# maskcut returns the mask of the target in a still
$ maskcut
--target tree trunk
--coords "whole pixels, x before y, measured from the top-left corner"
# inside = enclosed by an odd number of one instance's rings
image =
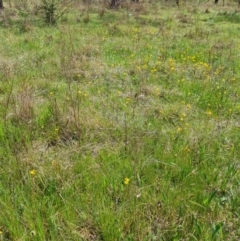
[[[1,9],[5,8],[3,6],[3,2],[4,1],[0,0],[0,9]]]
[[[110,7],[110,8],[114,8],[116,5],[117,0],[111,0]],[[1,1],[2,0],[0,0],[0,1]]]
[[[218,0],[215,0],[214,3],[217,4],[218,2]],[[223,1],[223,7],[225,3],[225,1],[224,0]]]

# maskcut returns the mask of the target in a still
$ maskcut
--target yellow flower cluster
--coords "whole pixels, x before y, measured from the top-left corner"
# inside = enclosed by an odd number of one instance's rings
[[[87,97],[89,95],[86,93],[84,93],[80,90],[78,90],[78,96],[83,97]]]
[[[123,183],[126,185],[128,185],[130,181],[130,179],[126,177],[125,176]]]

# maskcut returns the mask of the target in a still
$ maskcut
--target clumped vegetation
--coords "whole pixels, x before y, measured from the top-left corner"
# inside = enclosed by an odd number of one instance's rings
[[[174,1],[157,1],[134,3],[122,2],[118,10],[110,10],[108,4],[61,1],[61,9],[67,9],[50,27],[48,17],[38,12],[40,2],[27,2],[23,13],[17,2],[4,2],[5,8],[0,23],[0,155],[1,159],[0,180],[0,241],[21,240],[104,240],[108,241],[119,240],[163,240],[240,240],[239,216],[240,192],[239,158],[240,154],[240,109],[239,14],[236,2],[225,2],[225,6],[216,6],[211,2],[180,2],[179,8]]]

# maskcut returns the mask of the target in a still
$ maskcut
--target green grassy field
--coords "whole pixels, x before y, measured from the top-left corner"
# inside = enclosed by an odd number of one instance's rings
[[[240,241],[240,172],[240,37],[240,13],[235,2],[227,2],[226,6],[214,6],[212,2],[196,4],[181,3],[179,8],[172,2],[153,2],[136,4],[124,4],[119,10],[110,10],[101,5],[76,3],[72,4],[54,27],[45,25],[40,16],[19,8],[5,8],[5,17],[0,20],[0,156],[1,160],[0,177],[0,241],[46,240],[67,241],[83,240],[90,241],[164,241],[211,240]]]

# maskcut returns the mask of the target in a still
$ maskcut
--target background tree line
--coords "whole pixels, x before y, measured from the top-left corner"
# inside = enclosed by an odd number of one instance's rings
[[[4,8],[9,9],[15,9],[15,8],[25,15],[31,15],[31,11],[37,12],[41,12],[42,17],[47,24],[55,24],[60,17],[64,14],[71,5],[82,2],[84,4],[90,5],[93,4],[99,4],[107,8],[116,8],[120,7],[122,3],[131,2],[136,3],[149,1],[154,2],[150,0],[42,0],[32,1],[24,0],[26,1],[20,0],[21,1],[13,0],[8,1],[4,0],[0,0],[0,10],[4,11]],[[224,4],[238,2],[240,7],[240,0],[195,0],[196,4],[205,3],[209,2],[214,4],[220,3]],[[186,4],[192,2],[192,0],[159,0],[155,1],[163,4],[167,2],[174,4],[178,6],[182,3]]]
[[[116,6],[118,4],[127,0],[95,0],[97,1],[91,0],[74,0],[71,2],[79,2],[81,1],[85,3],[93,3],[108,2],[110,7]],[[217,3],[222,1],[216,0],[199,0],[195,2],[201,3],[199,2],[212,2]],[[50,4],[54,4],[58,2],[60,2],[60,0],[42,0],[42,2],[48,2]],[[177,3],[182,1],[180,0],[162,0],[162,2],[168,2],[170,1],[175,2]],[[3,0],[0,0],[0,9],[3,9],[4,5]],[[229,1],[234,2],[238,1],[239,4],[240,2],[240,0],[229,0]],[[133,2],[139,2],[140,0],[130,0]],[[226,2],[228,2],[226,0],[222,0],[223,4]],[[14,4],[14,1],[10,1],[9,0],[10,5],[13,2]],[[189,0],[181,0],[186,2]],[[18,0],[17,2],[19,2]],[[143,1],[145,0],[142,0]]]

